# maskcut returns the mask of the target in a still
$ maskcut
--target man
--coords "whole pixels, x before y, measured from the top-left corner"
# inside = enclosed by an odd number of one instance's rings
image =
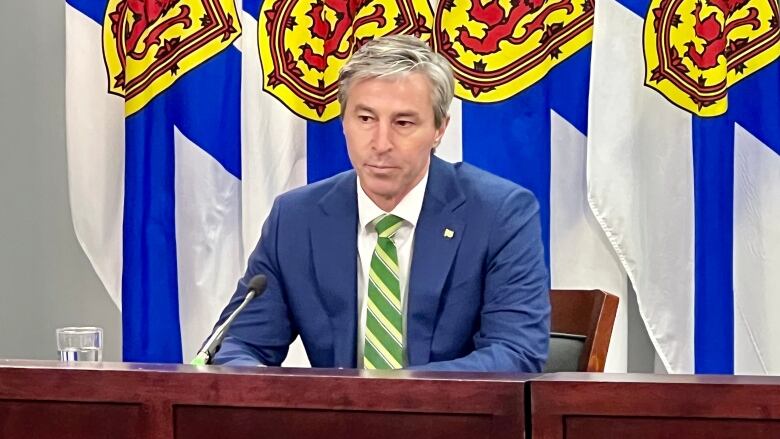
[[[432,155],[450,121],[447,113],[455,89],[451,70],[444,58],[432,52],[424,42],[409,36],[382,37],[363,46],[341,70],[339,98],[349,158],[355,169],[278,196],[263,227],[262,238],[249,259],[247,271],[219,321],[223,321],[245,296],[248,281],[256,274],[266,274],[269,283],[265,294],[252,302],[235,321],[213,363],[280,365],[291,342],[300,334],[312,367],[405,368],[430,370],[539,372],[546,358],[549,333],[548,280],[544,260],[537,201],[526,189],[465,164],[450,165]]]

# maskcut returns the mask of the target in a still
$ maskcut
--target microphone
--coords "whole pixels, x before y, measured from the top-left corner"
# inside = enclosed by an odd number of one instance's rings
[[[248,285],[248,290],[244,299],[237,309],[233,311],[223,324],[216,328],[210,337],[190,364],[195,365],[206,365],[210,363],[214,355],[221,344],[228,330],[237,316],[248,304],[252,299],[263,294],[267,286],[267,279],[265,275],[259,274],[252,277]]]

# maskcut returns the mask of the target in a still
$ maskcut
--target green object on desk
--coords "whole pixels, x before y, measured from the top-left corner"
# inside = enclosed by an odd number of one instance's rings
[[[192,365],[200,366],[204,366],[208,364],[208,359],[209,361],[208,354],[205,352],[201,352],[189,363]]]

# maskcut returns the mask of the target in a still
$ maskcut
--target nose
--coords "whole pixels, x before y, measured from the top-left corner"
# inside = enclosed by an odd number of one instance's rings
[[[389,151],[393,148],[393,144],[391,136],[391,127],[389,123],[385,122],[379,122],[376,127],[374,142],[373,143],[375,151],[380,154]]]

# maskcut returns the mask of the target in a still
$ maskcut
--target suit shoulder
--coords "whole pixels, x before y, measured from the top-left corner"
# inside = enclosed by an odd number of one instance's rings
[[[502,206],[509,198],[515,198],[519,203],[537,206],[538,204],[536,198],[532,192],[526,188],[516,183],[504,178],[495,175],[470,164],[461,162],[453,165],[459,183],[467,198],[479,200],[482,204]]]
[[[300,208],[307,209],[317,205],[318,202],[335,188],[349,183],[355,178],[355,174],[354,170],[348,170],[325,179],[293,189],[282,194],[277,197],[277,203],[286,207]]]

